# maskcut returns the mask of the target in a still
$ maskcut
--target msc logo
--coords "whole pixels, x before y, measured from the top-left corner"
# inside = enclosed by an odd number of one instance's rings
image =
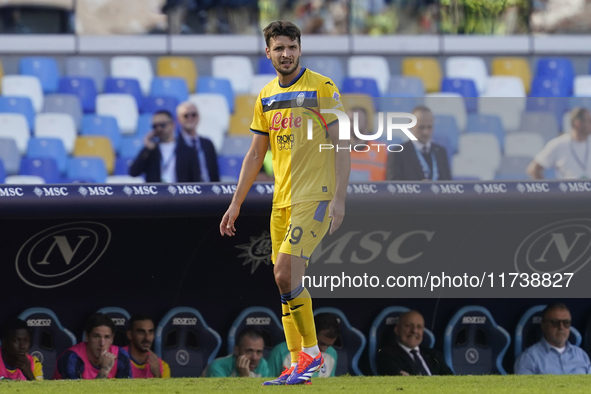
[[[506,184],[502,183],[500,184],[477,184],[474,186],[474,190],[479,194],[483,193],[487,194],[491,194],[506,193],[507,189]]]
[[[0,188],[0,197],[11,197],[18,196],[20,197],[24,195],[23,192],[22,188]]]
[[[110,244],[111,236],[110,228],[100,223],[94,222],[74,222],[51,227],[32,236],[21,246],[17,254],[15,264],[17,273],[24,282],[33,287],[46,289],[62,286],[78,278],[90,269],[93,265],[97,263]]]
[[[271,323],[271,318],[267,317],[250,317],[246,319],[246,325],[270,325]]]
[[[259,194],[264,195],[265,193],[268,194],[273,194],[274,190],[274,185],[266,185],[258,184],[255,189]]]
[[[487,318],[484,316],[464,316],[462,320],[462,324],[485,324]]]
[[[361,184],[357,185],[353,184],[348,186],[348,190],[347,190],[349,194],[353,193],[358,194],[374,194],[378,192],[377,185],[373,184]]]
[[[26,321],[28,327],[50,327],[52,322],[51,319],[30,319]]]
[[[46,196],[47,197],[51,197],[68,196],[68,191],[66,187],[51,187],[47,188],[45,187],[39,188],[40,187],[35,187],[34,192],[38,197]]]
[[[515,254],[514,265],[518,272],[535,272],[542,273],[571,272],[576,273],[591,261],[591,219],[580,219],[569,219],[555,222],[542,227],[527,236],[519,246]]]
[[[105,186],[99,186],[93,187],[89,186],[87,187],[81,186],[78,190],[78,191],[82,196],[86,197],[87,195],[94,196],[100,196],[113,195],[113,191],[112,187],[108,186],[104,187]]]
[[[197,323],[197,318],[179,317],[177,318],[173,318],[173,320],[172,324],[175,325],[196,325]]]
[[[445,184],[441,185],[433,184],[431,187],[432,192],[435,194],[441,193],[444,194],[463,194],[464,190],[463,185],[459,184]]]
[[[236,185],[213,185],[212,190],[215,194],[219,196],[221,194],[233,194],[236,190]]]
[[[547,193],[550,191],[548,183],[519,183],[517,186],[517,190],[521,193],[523,194],[524,192],[531,193]]]
[[[564,192],[590,192],[591,190],[591,182],[566,182],[566,184],[562,182],[559,186],[559,188]]]
[[[195,195],[202,194],[202,191],[201,186],[197,185],[177,185],[176,187],[176,191],[178,191],[179,195]]]
[[[386,188],[393,194],[397,193],[410,194],[417,194],[421,193],[421,189],[420,185],[416,184],[391,184]]]

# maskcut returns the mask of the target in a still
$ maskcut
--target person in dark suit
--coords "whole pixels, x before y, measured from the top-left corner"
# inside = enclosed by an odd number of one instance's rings
[[[379,375],[423,375],[427,376],[438,375],[453,375],[452,371],[445,363],[443,355],[438,351],[421,345],[423,338],[424,324],[424,320],[421,314],[416,311],[410,311],[401,315],[398,322],[394,328],[397,340],[388,344],[380,350],[377,356],[377,367]]]
[[[423,106],[419,106],[414,108],[412,112],[417,117],[417,123],[415,127],[411,129],[412,134],[417,138],[417,141],[409,141],[402,144],[403,150],[399,152],[388,152],[387,169],[386,180],[451,180],[451,175],[447,153],[444,147],[432,142],[433,126],[433,116],[429,108]]]

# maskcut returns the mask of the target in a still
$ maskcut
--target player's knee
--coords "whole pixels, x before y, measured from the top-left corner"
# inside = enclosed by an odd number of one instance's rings
[[[278,271],[276,272],[275,273],[275,280],[277,285],[282,294],[287,293],[291,291],[291,273],[288,271]]]

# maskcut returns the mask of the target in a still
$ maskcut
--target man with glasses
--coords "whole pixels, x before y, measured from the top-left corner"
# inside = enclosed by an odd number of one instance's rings
[[[543,334],[542,339],[524,351],[516,361],[514,370],[516,374],[591,374],[591,365],[589,357],[580,347],[572,345],[568,341],[571,323],[571,315],[567,306],[561,303],[554,303],[545,308],[542,314],[542,322],[541,326]]]

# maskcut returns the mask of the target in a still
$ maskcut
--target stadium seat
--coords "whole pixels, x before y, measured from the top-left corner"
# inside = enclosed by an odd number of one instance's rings
[[[111,77],[118,78],[133,78],[138,80],[143,94],[144,96],[148,96],[152,78],[154,77],[151,63],[147,57],[139,56],[116,56],[111,59]]]
[[[23,155],[26,151],[28,142],[30,135],[29,127],[25,116],[18,114],[4,114],[0,113],[0,138],[10,138],[14,139],[20,154]]]
[[[63,77],[59,82],[58,93],[65,94],[72,94],[78,96],[81,102],[82,108],[85,113],[91,113],[95,112],[95,104],[97,92],[94,82],[90,77]]]
[[[115,152],[119,152],[121,144],[121,134],[116,120],[113,116],[95,115],[85,115],[82,120],[81,135],[86,136],[103,136],[109,138]]]
[[[67,162],[67,169],[66,173],[69,180],[75,182],[100,183],[105,183],[107,175],[107,171],[103,159],[95,157],[75,157],[73,158],[69,158]]]
[[[4,71],[3,66],[1,60],[0,62],[0,92],[2,91],[2,87],[1,82],[2,78],[4,75]]]
[[[148,133],[148,132],[152,130],[152,121],[153,113],[149,112],[150,113],[143,113],[139,115],[138,122],[135,136],[141,137]],[[175,117],[175,113],[171,113],[174,115]],[[157,99],[155,101],[159,100],[161,99]]]
[[[37,176],[41,177],[45,183],[60,183],[62,180],[56,161],[52,158],[30,158],[26,157],[21,159],[20,175]]]
[[[529,179],[529,175],[525,172],[532,159],[528,157],[510,157],[504,156],[501,160],[495,179],[501,179],[524,180]]]
[[[410,311],[410,308],[399,306],[393,306],[383,309],[373,322],[370,329],[369,342],[369,358],[372,371],[374,375],[378,375],[377,364],[377,352],[391,341],[395,340],[394,327],[399,322],[399,316],[404,313]],[[423,345],[433,348],[435,341],[435,335],[428,329],[424,327],[423,340]]]
[[[467,306],[460,309],[452,318],[446,328],[444,338],[444,349],[445,361],[456,375],[481,375],[496,374],[507,375],[502,365],[503,358],[511,342],[511,338],[505,329],[497,325],[489,311],[485,307],[475,306]]]
[[[237,95],[235,102],[235,110],[231,117],[228,132],[229,135],[246,135],[251,136],[250,127],[252,121],[257,95]]]
[[[30,99],[26,97],[0,97],[0,113],[13,113],[20,114],[24,115],[27,120],[28,125],[30,130],[33,130],[35,121],[35,111],[33,107],[32,103]]]
[[[543,310],[548,306],[546,305],[538,305],[530,308],[523,314],[518,323],[515,330],[515,360],[519,357],[523,351],[537,342],[541,339],[543,335],[541,327]],[[574,326],[570,326],[570,335],[568,341],[574,346],[580,346],[582,341],[582,337],[579,331]]]
[[[521,123],[519,129],[520,132],[537,132],[544,138],[545,143],[558,136],[559,132],[558,126],[555,118],[553,114],[545,112],[523,112],[521,119]]]
[[[276,77],[276,73],[275,69],[272,64],[271,60],[269,59],[265,56],[260,56],[258,62],[258,74],[271,74]]]
[[[570,110],[576,107],[583,107],[587,108],[591,110],[591,97],[571,97],[569,98],[568,99],[568,110]]]
[[[451,156],[458,151],[460,132],[455,119],[453,116],[445,115],[434,115],[433,138],[434,142],[441,144],[446,148],[448,156]]]
[[[419,78],[413,77],[409,77],[394,75],[390,77],[388,88],[386,94],[388,95],[402,97],[424,97],[425,93],[425,89],[423,85],[423,81]]]
[[[199,377],[206,366],[213,362],[221,346],[221,339],[218,333],[208,326],[199,312],[193,308],[185,307],[177,307],[168,312],[162,319],[158,325],[156,332],[154,348],[156,354],[169,364],[171,371],[171,377]],[[186,323],[182,325],[175,324],[175,319],[181,319]]]
[[[570,91],[572,91],[572,86],[567,85],[565,81],[557,78],[543,77],[535,77],[532,82],[531,97],[567,97],[571,95]]]
[[[106,183],[111,184],[138,184],[145,183],[145,179],[140,176],[136,177],[134,177],[127,175],[111,175],[106,177]]]
[[[470,79],[452,78],[443,78],[441,90],[443,92],[448,92],[460,94],[464,99],[465,104],[467,112],[473,112],[477,110],[477,102],[476,98],[478,95],[474,81]]]
[[[229,331],[227,341],[228,345],[227,350],[228,354],[233,354],[236,340],[241,331],[247,328],[253,328],[260,332],[264,341],[263,357],[267,358],[272,349],[277,345],[286,341],[282,324],[276,314],[268,308],[264,307],[250,307],[243,310],[234,321]]]
[[[46,95],[43,110],[44,113],[56,113],[69,114],[74,121],[76,130],[80,130],[82,118],[83,114],[79,98],[77,96],[70,94],[49,94],[51,95]]]
[[[483,97],[496,97],[500,98],[515,97],[526,97],[526,92],[522,80],[517,77],[507,76],[492,76],[487,79],[485,92],[480,95]]]
[[[120,157],[118,158],[117,158],[115,162],[114,175],[123,176],[128,176],[129,174],[129,168],[133,162],[134,158]]]
[[[567,110],[568,106],[568,99],[564,97],[528,97],[526,104],[526,111],[531,112],[545,112],[552,113],[555,117],[557,125],[562,126],[563,116]]]
[[[336,315],[339,323],[340,335],[335,342],[333,346],[337,353],[338,359],[335,374],[337,376],[348,374],[360,376],[364,375],[359,368],[359,360],[366,345],[366,338],[359,330],[351,326],[348,320],[340,309],[329,307],[316,308],[314,314],[315,316],[322,313],[330,313]]]
[[[433,57],[408,57],[403,59],[402,64],[402,75],[406,76],[417,77],[422,79],[425,89],[427,93],[438,92],[441,85],[442,75],[441,68],[437,59]]]
[[[342,89],[340,90],[341,94],[354,95],[366,95],[372,97],[376,107],[379,103],[379,98],[381,95],[378,88],[376,81],[372,78],[356,78],[346,77],[343,82]]]
[[[157,75],[160,77],[176,77],[183,78],[185,81],[190,93],[195,93],[196,83],[198,73],[195,64],[192,58],[188,57],[178,57],[168,56],[158,58],[157,65]]]
[[[128,330],[128,322],[131,317],[129,313],[125,309],[118,307],[105,307],[98,310],[97,313],[105,314],[111,318],[115,326],[115,331],[114,336],[113,345],[117,346],[122,347],[126,346],[129,342],[126,333],[127,328]]]
[[[465,157],[467,156],[471,156],[480,160],[488,164],[496,172],[499,166],[502,155],[500,145],[497,136],[489,133],[473,132],[460,135],[459,140],[459,154]]]
[[[535,77],[540,78],[558,79],[561,81],[560,85],[564,87],[565,96],[569,96],[572,95],[573,81],[576,74],[574,70],[574,67],[570,59],[559,57],[550,57],[546,58],[540,58],[536,65]],[[532,86],[532,96],[534,91],[535,78]],[[540,97],[544,97],[542,94]]]
[[[241,167],[245,156],[231,156],[219,155],[218,158],[219,173],[221,182],[237,182],[239,178]]]
[[[380,96],[386,93],[389,85],[389,80],[391,74],[387,59],[381,56],[350,56],[348,59],[348,77],[358,78],[371,78],[376,81],[380,94]]]
[[[4,167],[3,161],[0,158],[0,183],[4,183],[6,177],[6,173]]]
[[[134,136],[126,136],[121,138],[121,144],[119,153],[119,157],[135,159],[139,153],[144,147],[143,138],[138,137]]]
[[[330,78],[334,82],[337,87],[341,87],[343,81],[346,76],[345,70],[342,61],[338,57],[324,56],[307,56],[302,58],[302,65],[312,70]]]
[[[176,109],[179,103],[176,98],[172,97],[146,97],[143,102],[141,110],[142,115],[149,114],[151,123],[151,118],[154,113],[161,110],[165,110],[169,112],[174,118],[176,115]]]
[[[250,147],[252,140],[252,136],[229,136],[224,138],[223,149],[217,154],[225,156],[236,156],[244,158]]]
[[[227,79],[230,81],[234,94],[245,94],[250,92],[252,78],[254,74],[251,60],[246,56],[228,55],[230,56],[212,56],[212,74],[214,78]]]
[[[525,157],[531,160],[542,150],[545,144],[544,138],[541,134],[534,132],[516,132],[512,133],[508,133],[505,138],[505,157]]]
[[[402,97],[395,95],[391,95],[391,97],[384,97],[380,98],[380,109],[385,112],[402,112],[411,113],[414,108],[419,105],[422,105],[424,100],[423,97]]]
[[[230,113],[233,113],[234,109],[234,93],[231,85],[229,80],[225,79],[210,77],[200,77],[197,82],[197,94],[203,94],[207,93],[212,94],[218,94],[222,95],[226,98],[228,106]],[[192,94],[191,97],[195,97]]]
[[[26,97],[30,99],[33,105],[35,112],[39,112],[42,110],[44,101],[43,91],[39,79],[33,76],[17,75],[6,75],[2,77],[2,95],[7,97],[11,96],[18,97]]]
[[[97,92],[100,92],[104,85],[104,81],[106,78],[106,73],[103,61],[94,57],[88,57],[76,56],[66,58],[66,75],[70,77],[87,77],[93,79]]]
[[[469,79],[473,80],[476,86],[478,93],[482,94],[486,89],[488,74],[487,68],[485,62],[481,57],[459,56],[453,56],[446,59],[446,78],[456,78]]]
[[[31,346],[29,350],[29,354],[38,357],[43,366],[43,372],[45,379],[50,379],[53,377],[57,358],[66,350],[77,343],[75,336],[70,331],[63,327],[54,312],[46,308],[30,308],[21,313],[18,317],[26,322],[31,332]],[[50,324],[41,326],[32,324],[28,324],[28,320],[44,320]]]
[[[108,175],[113,173],[115,156],[111,142],[108,137],[94,136],[80,136],[76,139],[73,154],[76,157],[99,157],[104,161]]]
[[[531,81],[532,77],[529,63],[527,59],[523,57],[498,57],[493,59],[492,64],[492,70],[491,74],[494,76],[513,76],[521,79],[526,93],[529,94],[531,87]]]
[[[176,77],[157,77],[152,80],[150,95],[152,97],[173,97],[180,103],[187,101],[189,94],[188,88],[184,79]]]
[[[137,126],[138,114],[138,110],[135,98],[133,96],[126,94],[98,94],[96,108],[98,115],[106,115],[115,117],[116,119],[122,134],[131,134],[135,133]]]
[[[374,119],[376,110],[375,109],[375,105],[376,101],[370,97],[366,95],[362,94],[343,94],[341,97],[341,101],[346,110],[353,110],[358,107],[364,109],[367,115],[368,123],[368,130],[377,130],[377,125],[374,129]]]
[[[480,114],[498,116],[501,120],[504,128],[506,132],[510,132],[518,130],[521,119],[521,115],[524,110],[526,105],[526,101],[525,97],[507,97],[502,96],[498,97],[478,97],[478,108]]]
[[[497,116],[493,115],[488,115],[472,113],[468,115],[467,125],[466,130],[467,133],[476,132],[481,132],[494,134],[498,138],[500,146],[504,148],[505,132],[502,123],[501,119]]]
[[[35,175],[13,175],[9,176],[6,176],[4,183],[6,184],[19,185],[36,185],[45,184],[46,182],[43,177]]]
[[[249,90],[250,95],[258,96],[261,90],[270,82],[277,77],[276,75],[266,74],[258,74],[253,76],[251,83],[250,92]],[[236,100],[237,98],[240,96],[236,96]]]
[[[224,96],[217,94],[198,94],[190,95],[189,101],[195,104],[199,112],[200,118],[198,126],[198,133],[201,135],[211,139],[217,151],[221,151],[224,137],[224,132],[228,129],[230,116],[230,111]]]
[[[37,158],[42,159],[50,158],[55,160],[59,173],[64,174],[66,170],[67,154],[62,140],[58,138],[43,138],[33,137],[28,142],[27,157],[33,159]]]
[[[66,151],[69,155],[73,150],[77,133],[73,118],[69,114],[47,113],[43,113],[36,116],[35,121],[35,137],[42,138],[57,138],[61,140]]]
[[[117,94],[127,94],[131,95],[135,98],[138,108],[140,108],[142,104],[144,99],[144,95],[141,88],[138,80],[134,78],[106,78],[104,88],[104,93]]]
[[[495,169],[490,165],[477,157],[471,156],[466,156],[459,154],[455,154],[451,160],[451,169],[453,180],[490,180],[494,179]]]
[[[460,131],[464,131],[466,129],[467,121],[467,113],[465,103],[462,97],[455,93],[444,93],[448,96],[443,96],[440,94],[427,94],[424,100],[424,105],[431,109],[431,110],[434,115],[445,115],[452,116],[456,119],[457,125]]]
[[[19,64],[19,70],[21,75],[27,75],[37,77],[40,81],[44,93],[55,93],[57,90],[60,76],[57,63],[55,59],[51,57],[21,57]]]
[[[591,75],[581,75],[575,77],[574,81],[573,94],[575,96],[587,96],[587,97],[591,96]]]

